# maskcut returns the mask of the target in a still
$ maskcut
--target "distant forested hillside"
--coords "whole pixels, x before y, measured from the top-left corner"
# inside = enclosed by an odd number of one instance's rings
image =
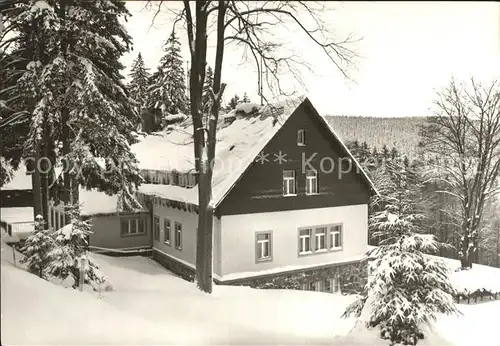
[[[344,142],[357,140],[361,143],[365,141],[370,148],[376,147],[379,151],[385,143],[389,148],[396,147],[399,152],[407,156],[411,159],[416,157],[416,152],[419,141],[418,129],[425,121],[424,117],[381,118],[377,117],[345,116],[324,116],[329,123]]]

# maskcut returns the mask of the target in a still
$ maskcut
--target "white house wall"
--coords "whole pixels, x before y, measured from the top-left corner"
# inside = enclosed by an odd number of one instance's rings
[[[182,262],[187,262],[194,268],[196,261],[196,235],[198,223],[198,214],[169,207],[155,204],[153,210],[154,216],[160,217],[160,241],[153,240],[153,247],[161,252]],[[214,220],[213,263],[213,270],[215,274],[220,275],[220,225],[220,221],[214,216]],[[180,250],[175,248],[175,230],[174,223],[179,221],[182,225],[182,249]],[[170,245],[164,243],[164,220],[168,218],[171,222],[171,240]],[[150,231],[154,232],[153,227]]]
[[[222,216],[221,221],[221,276],[235,273],[254,272],[284,267],[321,264],[346,260],[362,255],[367,251],[368,241],[368,232],[367,228],[368,208],[367,204],[348,206],[301,210]],[[298,228],[331,224],[343,223],[343,245],[342,250],[331,251],[303,256],[298,256]],[[256,232],[272,231],[272,261],[256,262]]]

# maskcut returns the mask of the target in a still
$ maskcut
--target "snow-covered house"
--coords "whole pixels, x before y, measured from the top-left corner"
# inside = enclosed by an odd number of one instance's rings
[[[31,178],[25,175],[24,176],[20,174],[15,174],[12,180],[0,187],[0,207],[5,208],[17,208],[28,207],[31,205],[33,198],[31,187],[27,187],[26,180]]]
[[[80,187],[79,194],[82,217],[91,219],[92,230],[89,245],[95,249],[100,249],[104,252],[110,249],[122,251],[149,248],[151,247],[150,221],[149,211],[145,209],[134,212],[121,212],[117,196],[111,196],[99,191],[90,190]],[[28,237],[33,230],[34,214],[33,210],[32,183],[31,175],[27,173],[26,168],[22,165],[15,173],[11,182],[3,187],[6,191],[25,191],[31,195],[30,204],[14,207],[1,207],[0,214],[0,221],[5,228],[12,231],[16,237],[22,240]],[[65,217],[63,204],[56,205],[51,201],[49,207],[49,227],[55,229],[63,227],[65,223]]]
[[[264,107],[253,104],[242,104],[228,116],[221,118],[214,166],[212,203],[215,210],[213,248],[213,271],[215,283],[238,284],[260,287],[299,288],[313,290],[330,291],[361,283],[364,276],[363,262],[368,248],[368,206],[370,195],[377,193],[370,179],[324,118],[320,116],[308,99],[303,97]],[[132,146],[147,183],[140,186],[140,194],[151,213],[153,257],[169,269],[187,278],[193,278],[196,252],[197,212],[198,208],[196,178],[194,171],[192,128],[190,119],[168,127],[164,132],[146,136],[141,142]]]

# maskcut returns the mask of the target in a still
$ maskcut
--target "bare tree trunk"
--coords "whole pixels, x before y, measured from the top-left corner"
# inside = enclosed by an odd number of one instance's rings
[[[212,268],[213,246],[213,223],[214,211],[211,203],[212,195],[212,186],[213,164],[215,157],[217,126],[221,100],[225,87],[221,82],[222,65],[224,50],[224,35],[226,4],[223,0],[218,2],[216,57],[212,90],[211,89],[212,106],[209,114],[202,114],[201,94],[205,76],[207,23],[208,9],[205,2],[196,2],[196,37],[193,51],[192,26],[190,33],[189,24],[192,20],[189,10],[187,15],[188,23],[188,37],[193,54],[191,63],[190,80],[191,112],[192,110],[195,142],[195,159],[199,174],[198,178],[199,198],[199,216],[197,240],[196,273],[195,279],[198,287],[204,292],[211,293],[213,282]],[[207,119],[203,122],[205,115]]]
[[[193,123],[194,150],[196,171],[198,172],[198,181],[199,211],[197,235],[196,264],[195,282],[199,289],[207,293],[212,293],[212,217],[213,211],[209,210],[209,205],[212,193],[211,184],[211,168],[209,162],[207,146],[207,131],[203,122],[202,103],[202,88],[204,83],[205,73],[207,41],[207,1],[202,1],[196,2],[196,25],[194,26],[188,1],[185,1],[185,7],[188,11],[188,34],[190,49],[192,53],[190,80],[190,92],[191,112]],[[193,27],[196,29],[195,36],[193,36]]]
[[[199,197],[199,212],[196,260],[196,284],[201,290],[207,293],[211,293],[213,280],[212,275],[212,256],[213,234],[213,210],[209,205],[212,193],[211,181],[208,171],[199,175]]]

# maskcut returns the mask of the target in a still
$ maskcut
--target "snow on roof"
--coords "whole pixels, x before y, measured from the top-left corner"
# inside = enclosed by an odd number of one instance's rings
[[[118,195],[108,195],[103,192],[95,190],[88,190],[80,186],[79,194],[79,198],[81,206],[81,214],[88,216],[99,214],[108,214],[117,212],[118,199]],[[31,175],[27,175],[25,166],[21,165],[19,169],[15,171],[12,181],[1,188],[2,190],[19,189],[25,189],[32,190],[32,184]],[[33,221],[33,208],[29,207],[30,208],[2,208],[2,215],[6,210],[13,209],[30,209],[31,213],[28,220],[18,220],[21,221]]]
[[[187,115],[180,113],[178,114],[171,114],[167,115],[164,117],[166,121],[178,121],[183,120],[187,118]]]
[[[222,118],[235,116],[236,118],[230,125],[224,124],[223,118],[217,134],[217,141],[213,177],[213,195],[212,202],[215,208],[227,194],[236,182],[265,146],[301,104],[306,101],[310,102],[305,96],[301,96],[261,107],[257,104],[249,103],[241,103]],[[184,173],[194,170],[194,152],[192,135],[193,131],[191,120],[187,118],[185,121],[169,128],[164,131],[145,136],[143,140],[131,147],[137,158],[141,169],[173,171]],[[191,203],[197,201],[196,188],[168,187],[157,185],[146,186],[139,187],[140,192],[151,194],[174,200]],[[324,118],[318,114],[333,136],[338,141],[364,177],[372,189],[377,193],[376,189],[368,176],[359,163]]]
[[[258,104],[254,103],[240,103],[236,105],[235,110],[237,113],[242,112],[246,114],[249,114],[253,112],[260,111],[258,110],[262,107]]]
[[[187,203],[195,205],[199,204],[198,203],[198,188],[186,188],[174,185],[147,184],[141,184],[139,187],[139,192],[149,195],[163,198]]]
[[[11,181],[1,187],[0,186],[0,190],[18,190],[31,189],[32,187],[31,175],[26,174],[26,170],[22,164],[21,166],[18,170],[13,172],[13,176]]]
[[[0,208],[0,220],[8,223],[27,222],[34,222],[33,209],[32,207],[13,207],[9,208]]]
[[[303,101],[306,97],[302,96],[262,107],[252,103],[240,104],[240,111],[250,110],[254,107],[258,107],[259,112],[249,116],[237,116],[235,121],[230,125],[224,124],[222,120],[219,125],[213,176],[213,202],[215,206],[219,204],[234,184],[264,147]],[[132,146],[132,150],[137,158],[141,169],[176,171],[184,173],[194,170],[194,143],[192,137],[193,130],[191,120],[187,120],[164,131],[147,136],[140,142]],[[144,184],[138,191],[145,193],[149,193],[175,200],[192,202],[197,201],[197,189],[157,185]],[[236,108],[230,114],[239,112]]]

